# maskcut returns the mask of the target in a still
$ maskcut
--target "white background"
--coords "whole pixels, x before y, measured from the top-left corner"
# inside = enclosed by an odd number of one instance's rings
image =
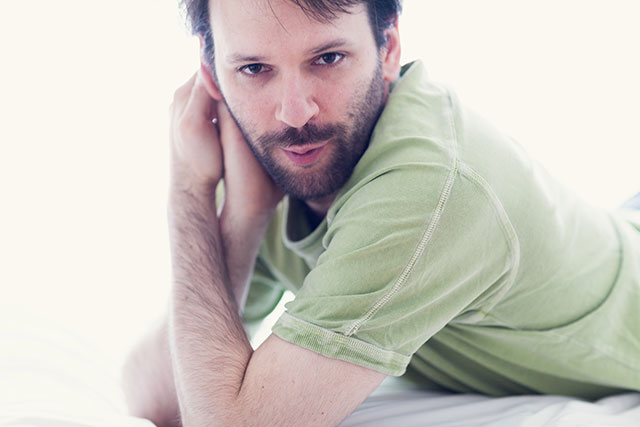
[[[0,1],[0,310],[35,316],[65,328],[92,343],[118,363],[151,320],[163,311],[169,288],[169,263],[165,218],[167,171],[167,112],[173,91],[197,69],[197,42],[185,32],[174,1],[144,0]],[[405,60],[423,57],[433,78],[455,88],[461,99],[524,144],[557,178],[591,202],[611,209],[640,189],[640,132],[638,121],[640,92],[638,50],[640,31],[636,1],[523,0],[406,0],[401,26]]]

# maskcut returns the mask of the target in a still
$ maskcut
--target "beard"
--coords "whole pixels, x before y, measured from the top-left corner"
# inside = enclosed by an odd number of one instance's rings
[[[301,200],[318,200],[335,193],[347,182],[358,162],[366,150],[374,127],[383,109],[385,90],[381,64],[378,63],[374,76],[364,88],[357,91],[346,115],[347,120],[339,123],[320,125],[308,123],[300,129],[290,127],[282,131],[263,134],[257,137],[252,137],[248,127],[239,120],[223,96],[225,104],[252,151],[274,181],[286,194]],[[281,148],[318,143],[324,141],[329,141],[318,162],[307,166],[288,167],[276,158]],[[324,162],[324,167],[316,167],[319,162]]]

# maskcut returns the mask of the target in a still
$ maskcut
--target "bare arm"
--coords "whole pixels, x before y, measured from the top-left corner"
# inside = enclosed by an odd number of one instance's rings
[[[165,316],[151,328],[148,333],[136,346],[131,352],[123,367],[122,378],[122,385],[129,412],[132,415],[150,420],[159,427],[177,427],[181,426],[178,402],[175,387],[173,371],[170,355],[168,327],[168,320]]]
[[[168,316],[165,316],[152,326],[144,337],[131,351],[123,368],[122,377],[122,385],[130,415],[150,420],[160,427],[180,427],[181,423],[169,345]],[[230,218],[224,223],[221,217],[221,230],[223,237],[224,250],[229,268],[229,275],[232,282],[237,305],[242,310],[246,296],[250,276],[257,254],[259,242],[255,242],[257,236],[264,234],[265,225],[253,223],[251,227],[242,227],[242,222],[235,218]]]
[[[257,251],[256,242],[239,242],[234,245],[224,245],[225,230],[251,229],[251,224],[266,227],[266,221],[260,221],[261,213],[273,211],[275,196],[258,188],[258,194],[244,191],[230,191],[221,216],[217,215],[213,191],[223,172],[220,147],[225,145],[225,167],[233,149],[223,135],[229,135],[228,120],[221,123],[222,144],[215,145],[218,135],[213,133],[210,126],[211,100],[203,95],[202,83],[192,79],[182,90],[186,93],[176,99],[178,108],[183,110],[172,147],[172,182],[169,209],[173,273],[173,284],[169,316],[169,345],[180,412],[181,422],[186,426],[217,425],[336,425],[342,420],[379,385],[385,374],[334,359],[330,359],[272,336],[257,350],[253,351],[244,332],[239,312],[246,290],[242,284],[247,278]],[[233,168],[225,169],[225,181],[233,182]],[[245,185],[236,188],[257,190],[252,185]],[[246,168],[236,168],[236,174],[246,173]],[[262,238],[263,229],[251,235]],[[246,166],[246,157],[239,163]],[[225,224],[225,217],[234,220]]]
[[[217,113],[224,159],[224,170],[225,200],[219,218],[219,224],[225,262],[236,301],[241,311],[245,304],[249,283],[261,243],[275,209],[283,194],[256,159],[249,148],[226,108],[222,104],[218,104]]]
[[[242,174],[225,176],[225,194],[233,194],[237,197],[227,197],[220,214],[220,230],[224,255],[230,280],[238,309],[242,311],[246,297],[250,278],[261,241],[276,204],[282,195],[278,189],[261,185],[268,178],[251,153],[236,128],[228,126],[228,141],[237,143],[233,146],[222,143],[225,148],[225,161],[231,169],[242,170]],[[122,370],[122,385],[130,414],[136,416],[149,419],[161,427],[181,426],[180,417],[169,345],[168,316],[152,326],[142,340],[131,351]],[[259,200],[269,196],[270,209],[248,211],[248,200]],[[174,104],[182,103],[189,96],[188,85],[193,83],[193,79],[175,93]],[[218,121],[231,120],[226,111],[222,111]],[[178,113],[172,110],[174,116]],[[247,168],[248,164],[254,168]]]
[[[254,353],[244,332],[222,258],[221,244],[214,207],[204,198],[187,194],[175,194],[172,205],[171,236],[173,254],[174,278],[170,327],[171,345],[182,420],[185,426],[220,425],[337,425],[380,384],[383,374],[338,360],[330,359],[286,342],[272,336]]]
[[[171,352],[182,421],[185,426],[219,425],[336,425],[342,420],[377,387],[385,375],[378,372],[335,359],[330,359],[272,336],[254,353],[242,327],[234,286],[230,277],[221,228],[212,191],[222,175],[223,165],[212,160],[221,154],[218,147],[202,146],[202,141],[207,140],[210,129],[209,114],[204,113],[210,100],[205,95],[200,81],[195,81],[185,109],[186,120],[180,120],[181,134],[177,136],[169,211],[173,274],[169,330]],[[227,203],[238,208],[236,219],[261,224],[255,218],[275,207],[274,199],[265,190],[246,197],[254,187],[246,185],[235,191],[229,191]],[[240,163],[245,168],[231,168],[229,153],[236,145],[230,146],[231,120],[220,120],[220,130],[225,153],[224,166],[225,179],[237,174],[247,174],[248,156]],[[208,170],[198,176],[198,162],[209,157]],[[179,153],[189,153],[196,145],[205,150],[189,159]],[[187,149],[180,149],[180,143],[193,144]],[[181,168],[181,162],[195,166],[187,168]]]

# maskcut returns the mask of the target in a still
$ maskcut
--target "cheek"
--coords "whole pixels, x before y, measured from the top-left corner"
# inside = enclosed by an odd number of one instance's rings
[[[268,114],[269,105],[268,100],[264,95],[263,91],[256,90],[250,86],[241,85],[231,76],[225,74],[219,76],[218,84],[225,101],[235,118],[240,124],[243,129],[249,136],[254,137],[261,133],[260,129],[264,129],[264,121]]]
[[[255,138],[266,133],[282,130],[282,123],[277,120],[276,113],[278,106],[278,86],[273,84],[260,88],[230,84],[223,93],[234,115],[251,138]],[[316,119],[319,124],[332,123],[338,123],[350,119],[349,114],[362,96],[362,89],[367,87],[366,79],[351,78],[342,76],[342,78],[318,79],[310,82],[313,101],[319,106],[319,113]]]
[[[320,113],[318,118],[321,123],[332,123],[344,121],[355,98],[358,92],[353,85],[340,82],[336,83],[332,82],[328,82],[319,85],[316,91],[315,101],[319,107]]]
[[[347,84],[334,85],[325,91],[328,95],[324,98],[326,102],[326,122],[341,123],[347,124],[357,118],[353,116],[357,113],[358,107],[362,102],[370,82],[364,79],[351,81]]]
[[[250,138],[255,139],[264,133],[269,129],[268,124],[269,111],[266,102],[261,97],[254,94],[250,96],[242,97],[225,98],[234,116],[239,123],[243,130]]]

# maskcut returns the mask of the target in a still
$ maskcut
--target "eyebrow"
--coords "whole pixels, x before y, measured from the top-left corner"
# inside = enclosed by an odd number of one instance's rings
[[[346,39],[341,38],[339,39],[333,40],[308,50],[308,54],[317,54],[329,50],[344,46],[349,44]],[[227,61],[231,63],[258,63],[266,61],[266,57],[249,55],[244,55],[235,53],[237,54],[231,54],[227,56]]]
[[[253,56],[246,56],[239,54],[233,54],[227,56],[227,61],[231,63],[257,63],[265,61],[265,57]]]
[[[340,38],[311,49],[309,53],[313,54],[317,54],[322,52],[325,51],[348,45],[348,41],[346,39]]]

